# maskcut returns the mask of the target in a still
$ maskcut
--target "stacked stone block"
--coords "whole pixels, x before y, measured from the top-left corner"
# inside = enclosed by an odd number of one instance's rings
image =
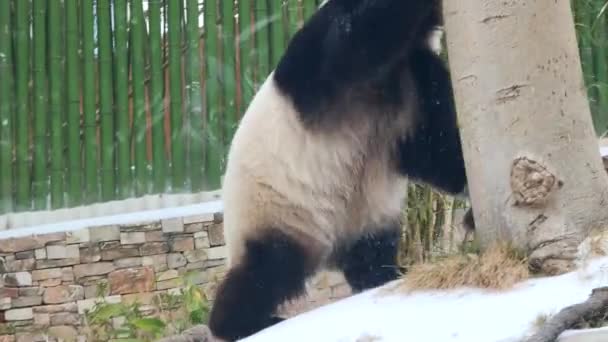
[[[100,297],[109,302],[122,302],[129,303],[137,301],[145,306],[151,304],[154,295],[178,289],[183,285],[181,276],[190,271],[195,271],[193,281],[203,289],[208,298],[212,300],[218,283],[226,272],[226,250],[223,234],[222,215],[217,213],[195,216],[129,224],[92,227],[74,231],[0,240],[0,342],[15,342],[69,340],[85,341],[83,329],[83,319],[85,311],[91,309]],[[308,296],[286,306],[285,313],[294,314],[348,295],[350,291],[341,276],[321,274],[310,283]]]

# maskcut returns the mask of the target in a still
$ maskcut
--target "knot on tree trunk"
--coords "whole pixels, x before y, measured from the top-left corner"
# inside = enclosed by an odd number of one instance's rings
[[[529,206],[540,206],[545,204],[555,188],[561,188],[564,183],[560,180],[543,165],[536,161],[527,157],[519,157],[514,160],[511,168],[510,183],[514,200],[514,204],[518,206],[522,205]]]

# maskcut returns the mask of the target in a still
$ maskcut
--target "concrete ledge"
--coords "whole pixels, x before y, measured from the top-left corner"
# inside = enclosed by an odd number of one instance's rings
[[[53,210],[35,211],[12,213],[0,215],[0,231],[14,229],[57,223],[65,224],[71,221],[77,220],[90,219],[146,211],[154,211],[164,209],[170,209],[216,201],[221,200],[221,191],[214,191],[212,192],[204,192],[189,194],[171,194],[149,195],[141,197],[122,200],[99,203],[83,206]]]

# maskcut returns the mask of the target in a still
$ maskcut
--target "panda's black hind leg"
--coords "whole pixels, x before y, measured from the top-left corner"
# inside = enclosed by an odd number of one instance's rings
[[[362,237],[347,249],[339,253],[338,261],[346,279],[354,293],[377,287],[396,279],[399,277],[399,268],[397,262],[400,232],[399,225],[397,224],[381,231]]]
[[[281,318],[274,316],[276,308],[285,301],[296,297],[304,291],[306,278],[313,270],[314,265],[309,253],[301,244],[278,230],[271,230],[254,240],[249,240],[246,244],[245,254],[241,262],[234,265],[229,271],[217,291],[215,301],[212,307],[209,323],[209,328],[216,337],[229,341],[234,341],[254,334],[281,321]]]

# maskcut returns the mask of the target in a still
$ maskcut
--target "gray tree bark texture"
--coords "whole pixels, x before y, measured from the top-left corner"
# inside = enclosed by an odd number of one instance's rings
[[[604,172],[584,87],[572,14],[569,1],[531,0],[459,0],[444,2],[443,6],[449,63],[461,130],[471,198],[477,227],[477,236],[484,247],[497,240],[508,241],[530,253],[531,266],[548,274],[558,274],[576,267],[578,246],[595,229],[602,230],[608,228],[608,176]]]

